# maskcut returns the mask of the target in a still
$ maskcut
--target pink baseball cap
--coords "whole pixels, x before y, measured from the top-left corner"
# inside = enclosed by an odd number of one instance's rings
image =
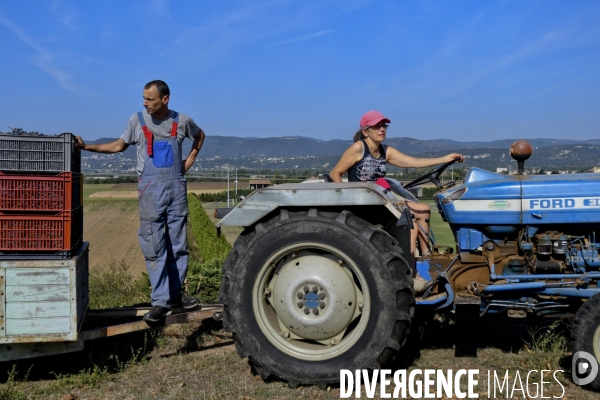
[[[390,123],[391,121],[387,118],[383,116],[380,112],[373,110],[369,111],[362,116],[360,120],[360,126],[361,128],[365,128],[367,126],[373,126],[383,121],[383,122]]]

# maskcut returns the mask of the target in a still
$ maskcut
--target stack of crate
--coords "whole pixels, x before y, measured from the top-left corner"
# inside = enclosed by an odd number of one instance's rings
[[[81,156],[72,134],[66,133],[56,137],[34,136],[0,136],[0,258],[30,259],[37,258],[70,258],[73,252],[82,241],[83,231]]]
[[[83,178],[81,172],[81,152],[75,145],[75,137],[69,132],[56,137],[40,136],[20,136],[0,135],[0,343],[26,343],[28,337],[35,342],[62,341],[75,341],[88,301],[88,246],[83,241]],[[0,351],[0,360],[6,357]]]

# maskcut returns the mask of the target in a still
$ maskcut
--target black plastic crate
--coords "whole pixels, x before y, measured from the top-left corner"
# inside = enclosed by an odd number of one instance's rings
[[[49,253],[47,252],[31,252],[27,253],[11,252],[0,252],[0,263],[7,261],[22,261],[45,260],[69,260],[76,256],[80,253],[82,246],[89,246],[88,242],[84,242],[81,238],[75,246],[75,247],[69,250],[58,251]]]
[[[24,136],[0,135],[0,171],[43,172],[70,172],[81,173],[81,151],[75,145],[75,138],[73,134],[69,133],[64,133],[59,136],[54,137],[42,136]]]

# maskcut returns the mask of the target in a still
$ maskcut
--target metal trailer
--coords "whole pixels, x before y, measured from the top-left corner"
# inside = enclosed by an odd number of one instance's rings
[[[203,320],[209,318],[222,319],[222,306],[217,304],[209,305],[205,304],[199,309],[173,314],[156,324],[149,325],[140,318],[152,307],[131,307],[95,310],[87,310],[89,302],[88,271],[89,244],[85,241],[73,258],[66,260],[48,260],[0,261],[0,361],[6,361],[72,352],[83,350],[85,341],[144,330],[159,329],[171,324]],[[81,331],[84,319],[107,318],[131,318],[129,322]]]

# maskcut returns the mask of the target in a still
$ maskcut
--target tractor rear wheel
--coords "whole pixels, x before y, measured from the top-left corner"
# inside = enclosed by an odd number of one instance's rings
[[[596,364],[596,377],[588,385],[596,390],[600,390],[600,372],[597,367],[600,365],[600,294],[596,294],[585,302],[576,313],[573,322],[571,330],[571,337],[572,341],[571,345],[573,354],[583,351],[595,358]],[[578,356],[574,368],[584,371],[588,368],[593,368],[593,360],[587,360]],[[584,367],[580,367],[579,363],[583,363]]]
[[[346,211],[340,213],[311,210],[302,212],[280,211],[280,215],[243,232],[224,263],[220,299],[224,306],[224,328],[233,333],[238,355],[248,358],[254,370],[264,379],[272,377],[285,380],[292,386],[299,384],[315,384],[322,387],[339,382],[341,369],[376,369],[398,352],[407,334],[414,308],[411,270],[396,241],[378,226],[374,226]]]

